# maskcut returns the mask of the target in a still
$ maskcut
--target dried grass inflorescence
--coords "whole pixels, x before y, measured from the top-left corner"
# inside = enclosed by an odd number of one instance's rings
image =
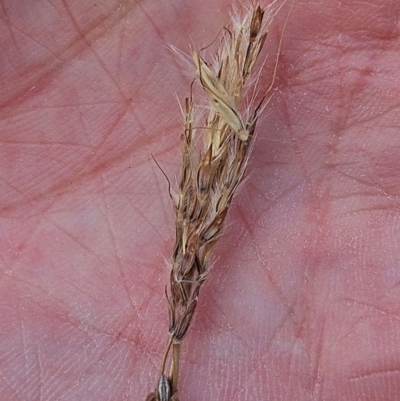
[[[192,57],[196,67],[198,80],[206,95],[208,113],[206,115],[193,105],[192,96],[186,99],[184,108],[185,125],[181,140],[182,162],[178,192],[175,199],[176,225],[175,241],[170,279],[170,292],[167,296],[169,307],[169,337],[160,368],[158,384],[154,392],[149,394],[146,401],[178,401],[177,386],[181,344],[190,327],[196,307],[200,288],[209,274],[212,251],[222,232],[225,219],[235,191],[242,179],[253,144],[255,129],[259,113],[262,107],[263,99],[252,109],[252,103],[244,105],[244,99],[251,91],[254,96],[255,88],[249,82],[252,70],[265,41],[268,27],[274,15],[274,2],[266,10],[255,4],[240,21],[234,20],[231,28],[225,30],[214,63],[208,64],[197,51],[192,50]],[[170,365],[169,374],[165,373],[167,361]],[[195,117],[200,113],[204,118]]]

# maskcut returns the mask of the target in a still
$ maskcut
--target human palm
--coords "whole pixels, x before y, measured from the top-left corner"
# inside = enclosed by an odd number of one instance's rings
[[[179,140],[183,123],[175,95],[181,100],[188,94],[191,80],[167,44],[186,50],[189,42],[201,47],[211,43],[228,19],[227,6],[223,1],[162,2],[52,2],[22,0],[2,4],[1,121],[1,266],[0,392],[2,400],[141,401],[154,386],[167,334],[167,310],[164,289],[169,276],[165,261],[172,253],[174,215],[166,181],[150,156],[154,156],[174,184],[179,170]],[[329,1],[308,2],[297,0],[284,33],[275,92],[258,126],[258,136],[249,166],[249,178],[234,201],[224,236],[217,247],[213,271],[203,289],[195,321],[183,345],[179,391],[181,401],[292,400],[397,400],[400,396],[400,354],[398,343],[400,324],[399,208],[400,178],[398,116],[399,6],[388,0],[358,3]],[[277,46],[290,5],[286,4],[276,19],[266,45],[269,55],[259,87],[269,87]]]

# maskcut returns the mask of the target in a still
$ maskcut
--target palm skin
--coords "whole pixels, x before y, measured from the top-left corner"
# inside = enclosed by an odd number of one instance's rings
[[[1,124],[1,189],[0,392],[3,401],[143,400],[155,384],[167,331],[167,311],[164,289],[169,274],[164,261],[171,256],[173,239],[173,211],[165,180],[152,160],[152,153],[174,183],[179,167],[179,139],[183,123],[174,94],[181,100],[188,94],[191,78],[183,74],[178,60],[165,46],[171,44],[185,51],[191,41],[199,47],[211,43],[228,19],[227,4],[221,1],[164,2],[148,1],[136,3],[74,1],[52,2],[20,0],[2,3]],[[399,214],[400,174],[398,114],[399,6],[389,0],[308,2],[297,0],[285,31],[274,96],[259,124],[257,141],[249,167],[249,179],[234,201],[226,231],[217,248],[212,274],[203,288],[195,321],[183,345],[179,400],[366,401],[400,400],[400,295]],[[290,5],[286,4],[277,18],[266,46],[269,55],[260,86],[268,88],[277,45]]]

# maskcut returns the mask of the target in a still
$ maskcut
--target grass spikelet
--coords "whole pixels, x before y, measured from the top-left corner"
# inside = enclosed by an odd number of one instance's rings
[[[192,96],[186,98],[183,109],[185,120],[184,130],[180,139],[182,156],[180,176],[175,205],[176,222],[175,227],[175,241],[171,266],[169,291],[167,295],[169,311],[169,332],[167,344],[162,360],[156,389],[148,395],[147,401],[178,401],[178,379],[181,344],[191,325],[196,307],[200,289],[209,274],[212,251],[222,233],[226,217],[235,192],[243,177],[253,144],[258,116],[262,108],[263,99],[256,105],[245,105],[243,100],[249,89],[255,91],[251,86],[252,70],[264,44],[269,24],[280,7],[275,7],[276,0],[264,9],[255,3],[240,21],[235,18],[231,28],[225,28],[214,62],[209,65],[198,50],[191,51],[200,87],[204,90],[208,104],[208,112],[198,125],[197,110],[193,102]],[[170,373],[165,373],[168,361]]]

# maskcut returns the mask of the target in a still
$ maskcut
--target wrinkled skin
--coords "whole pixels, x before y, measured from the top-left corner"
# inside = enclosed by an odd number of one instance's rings
[[[0,393],[4,401],[106,401],[142,401],[155,386],[167,330],[167,311],[164,290],[168,275],[165,259],[170,259],[173,241],[173,211],[166,180],[150,156],[154,156],[174,184],[179,170],[179,139],[183,122],[175,95],[182,101],[189,91],[191,72],[166,46],[171,44],[187,52],[188,42],[200,47],[211,43],[228,19],[228,1],[118,1],[4,0],[1,9],[1,168]],[[225,235],[218,246],[212,274],[202,290],[196,320],[183,346],[179,397],[180,401],[400,400],[400,227],[399,206],[400,184],[399,75],[400,51],[399,3],[391,0],[296,1],[286,28],[274,94],[261,120],[247,181],[234,200]],[[279,38],[291,4],[286,4],[274,23],[266,47],[269,56],[259,85],[264,91],[269,85]]]

